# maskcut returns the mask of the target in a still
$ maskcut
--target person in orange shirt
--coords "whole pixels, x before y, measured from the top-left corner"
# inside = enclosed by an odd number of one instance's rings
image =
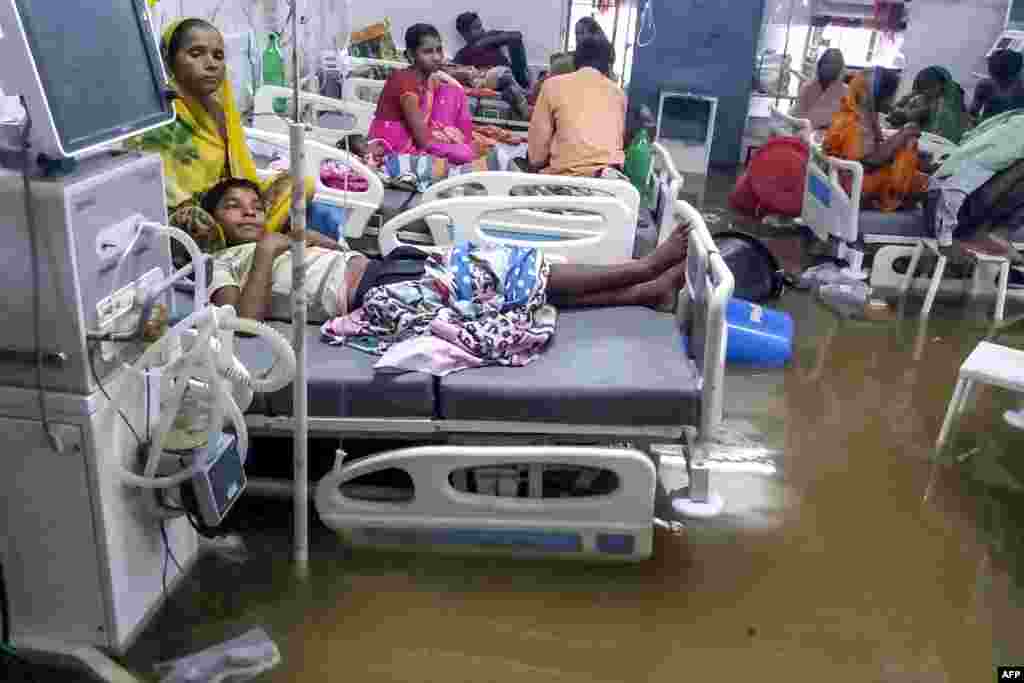
[[[606,39],[594,36],[578,44],[575,56],[576,72],[549,78],[543,85],[531,119],[528,138],[528,159],[531,170],[554,175],[597,176],[610,166],[621,171],[624,160],[624,146],[626,111],[626,95],[606,74],[610,71],[612,47]]]

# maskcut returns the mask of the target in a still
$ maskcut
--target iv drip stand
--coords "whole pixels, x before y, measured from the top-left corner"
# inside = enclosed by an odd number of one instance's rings
[[[293,339],[293,347],[296,359],[296,370],[293,385],[293,509],[294,521],[293,540],[295,569],[298,579],[308,579],[309,566],[308,453],[308,427],[306,341],[307,309],[305,290],[305,245],[306,211],[304,172],[304,127],[300,119],[299,80],[300,75],[298,42],[299,36],[298,0],[292,0],[292,30],[293,104],[293,121],[290,125],[290,170],[293,184],[290,219],[291,225],[292,291],[291,296]]]

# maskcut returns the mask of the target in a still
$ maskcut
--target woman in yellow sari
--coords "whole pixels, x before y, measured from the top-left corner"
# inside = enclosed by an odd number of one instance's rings
[[[840,110],[834,117],[823,142],[823,150],[829,155],[862,163],[865,168],[862,196],[862,207],[894,212],[919,198],[927,189],[928,177],[920,172],[917,144],[921,129],[915,124],[910,124],[888,139],[882,135],[878,115],[879,109],[894,97],[900,81],[894,72],[883,69],[873,68],[858,75],[850,82],[848,94],[842,99]]]
[[[215,27],[202,19],[190,18],[174,22],[164,31],[161,41],[161,52],[177,98],[173,101],[177,119],[173,124],[147,133],[133,140],[129,146],[161,154],[165,171],[166,195],[171,224],[188,231],[205,251],[215,251],[226,246],[223,230],[200,205],[202,195],[222,180],[231,177],[248,179],[260,184],[267,204],[267,229],[271,231],[287,230],[292,184],[290,175],[284,172],[264,182],[259,179],[253,158],[247,146],[243,127],[226,71],[223,37]],[[311,194],[313,183],[307,178],[307,193]]]

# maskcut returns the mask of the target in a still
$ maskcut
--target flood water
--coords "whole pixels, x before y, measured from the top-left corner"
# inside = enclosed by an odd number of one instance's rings
[[[215,555],[205,555],[124,661],[131,669],[152,677],[152,663],[184,655],[263,625],[282,649],[282,663],[260,681],[577,682],[723,680],[971,683],[994,680],[994,665],[1024,664],[1024,432],[1014,432],[1000,417],[1015,399],[997,390],[980,389],[957,433],[949,457],[937,463],[932,450],[960,363],[988,332],[989,307],[939,301],[926,328],[918,324],[919,299],[877,321],[840,320],[803,292],[789,291],[779,305],[796,319],[796,354],[790,368],[772,373],[729,372],[726,412],[729,426],[763,449],[753,460],[769,468],[733,466],[713,473],[712,486],[726,498],[726,514],[673,532],[657,529],[654,559],[631,567],[346,551],[331,532],[314,522],[309,583],[294,582],[290,557],[290,503],[251,501],[243,508],[248,561],[238,565]],[[726,229],[734,222],[722,208],[729,179],[712,179],[704,201],[712,230]],[[800,266],[800,239],[760,228],[789,269]],[[287,442],[261,441],[251,460],[290,459]],[[999,337],[1008,345],[1024,346],[1024,323]],[[312,449],[329,458],[329,444]],[[1024,310],[1011,304],[1008,319]]]

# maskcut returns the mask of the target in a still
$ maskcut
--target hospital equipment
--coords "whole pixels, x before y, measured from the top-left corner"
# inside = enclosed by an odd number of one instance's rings
[[[24,97],[32,124],[28,141],[34,154],[56,159],[80,155],[167,123],[173,119],[161,59],[143,1],[122,2],[100,16],[92,5],[76,4],[56,6],[23,0],[1,0],[0,5],[0,61],[5,65],[0,81],[6,94]],[[63,64],[98,75],[118,74],[116,95],[95,86],[95,81],[64,69]],[[96,45],[118,46],[118,50],[95,50]]]
[[[718,98],[687,92],[663,91],[659,95],[655,140],[664,146],[672,157],[676,167],[684,173],[707,175],[714,136],[718,106]]]
[[[7,0],[0,2],[0,53],[11,67],[2,78],[5,92],[22,95],[29,117],[17,127],[23,147],[20,168],[0,170],[0,213],[3,217],[4,328],[0,338],[0,417],[9,473],[0,484],[0,560],[5,572],[13,645],[26,650],[57,652],[75,659],[105,680],[124,680],[128,676],[96,648],[122,653],[160,607],[166,587],[180,580],[197,555],[197,536],[179,511],[169,511],[152,489],[176,485],[203,473],[211,482],[224,481],[216,462],[199,462],[180,472],[158,471],[151,456],[139,476],[139,462],[173,416],[174,401],[161,401],[165,391],[180,397],[186,388],[206,395],[214,407],[208,430],[219,442],[225,412],[240,426],[238,453],[244,459],[246,434],[240,407],[260,385],[277,390],[289,378],[275,371],[276,380],[248,374],[231,353],[232,330],[253,328],[205,305],[205,259],[186,235],[193,264],[172,274],[169,237],[185,234],[163,226],[167,221],[161,159],[132,152],[107,152],[102,148],[172,120],[162,66],[143,2],[118,2],[102,8]],[[196,311],[152,346],[139,336],[148,316],[182,277],[195,273]],[[108,78],[116,93],[81,78],[83,68]],[[183,381],[198,374],[208,382]]]
[[[404,549],[454,550],[458,552],[509,553],[519,556],[582,557],[599,560],[636,561],[651,556],[653,541],[653,508],[656,483],[656,470],[649,457],[634,449],[543,446],[472,448],[445,445],[403,449],[377,455],[336,469],[318,483],[316,501],[321,520],[352,545]],[[388,486],[388,476],[396,477],[396,472],[408,473],[397,486]]]

